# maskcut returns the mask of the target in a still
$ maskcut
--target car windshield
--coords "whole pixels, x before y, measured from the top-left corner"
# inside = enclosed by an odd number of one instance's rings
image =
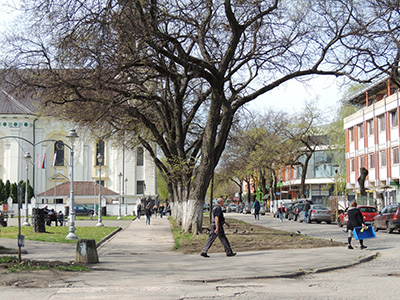
[[[313,209],[322,210],[329,210],[329,208],[325,206],[321,205],[315,205],[317,206],[312,206]]]
[[[361,212],[370,213],[376,213],[377,211],[378,210],[374,207],[359,207],[359,209]]]

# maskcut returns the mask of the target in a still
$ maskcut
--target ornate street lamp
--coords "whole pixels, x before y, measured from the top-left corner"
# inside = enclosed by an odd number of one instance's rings
[[[70,213],[70,221],[69,232],[67,236],[66,235],[66,239],[71,239],[75,240],[79,239],[75,232],[76,228],[75,227],[75,219],[74,198],[74,145],[75,141],[78,136],[75,130],[76,129],[71,129],[67,137],[69,140],[71,145],[70,150],[70,164],[71,168],[70,185],[70,200],[71,204]]]
[[[127,216],[128,215],[127,210],[127,186],[128,178],[125,178],[125,191],[124,195],[125,209],[125,216]]]
[[[24,156],[25,161],[26,159],[26,175],[25,194],[25,211],[26,209],[25,216],[25,220],[23,224],[21,225],[26,226],[30,226],[29,222],[28,221],[28,212],[29,214],[28,206],[28,182],[29,168],[29,164],[32,157],[31,156],[29,152],[27,152]]]
[[[122,219],[121,214],[121,206],[122,190],[122,177],[123,175],[121,171],[118,175],[119,179],[119,205],[118,218],[117,218],[118,220]]]
[[[101,205],[101,172],[101,168],[103,161],[103,157],[100,153],[97,155],[97,159],[99,164],[99,200],[98,217],[98,223],[94,226],[97,227],[103,227],[104,225],[102,222]]]

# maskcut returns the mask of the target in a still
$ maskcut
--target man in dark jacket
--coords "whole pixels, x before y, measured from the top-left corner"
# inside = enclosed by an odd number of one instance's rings
[[[222,206],[224,205],[224,201],[221,197],[217,202],[217,206],[214,207],[212,211],[212,221],[211,228],[208,239],[200,255],[206,258],[211,257],[207,253],[210,248],[217,237],[219,238],[225,249],[226,254],[228,257],[237,255],[232,250],[228,240],[225,234],[223,226],[225,224],[230,228],[230,224],[226,223],[222,210]]]
[[[355,200],[354,202],[351,203],[349,208],[347,212],[348,216],[347,230],[348,232],[348,249],[354,249],[351,244],[351,242],[353,235],[353,228],[361,226],[365,227],[362,214],[360,210],[357,208],[357,204]],[[368,247],[363,245],[363,240],[359,239],[360,245],[360,249],[364,249]]]

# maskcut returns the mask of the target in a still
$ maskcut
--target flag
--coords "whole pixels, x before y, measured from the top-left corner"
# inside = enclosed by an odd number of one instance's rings
[[[53,162],[53,167],[55,167],[56,162],[57,152],[54,153]]]
[[[46,154],[45,152],[42,165],[42,169],[45,169],[46,167]]]

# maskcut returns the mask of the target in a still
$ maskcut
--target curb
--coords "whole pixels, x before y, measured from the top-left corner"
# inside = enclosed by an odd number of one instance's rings
[[[111,239],[114,235],[123,230],[123,228],[122,227],[118,227],[118,228],[109,234],[101,240],[96,244],[96,248],[98,248],[108,240]]]
[[[375,253],[359,259],[358,261],[348,264],[335,266],[336,267],[329,267],[312,270],[306,271],[307,270],[298,271],[293,273],[289,273],[284,275],[274,275],[256,276],[238,277],[222,278],[190,280],[179,280],[183,283],[205,283],[226,282],[240,280],[268,279],[285,278],[294,278],[306,275],[320,273],[328,272],[341,269],[349,268],[358,265],[362,263],[368,262],[378,257],[380,254],[379,252],[375,252]]]

